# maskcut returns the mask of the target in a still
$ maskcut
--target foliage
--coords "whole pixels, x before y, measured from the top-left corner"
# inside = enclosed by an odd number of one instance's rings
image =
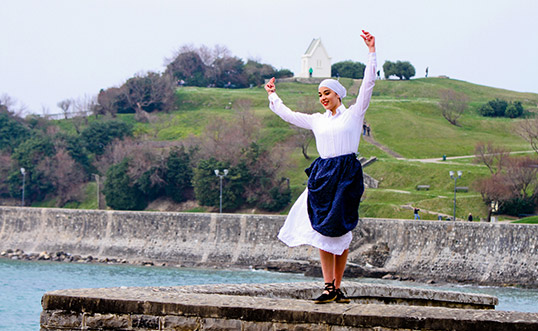
[[[219,178],[215,174],[215,170],[224,171],[224,169],[228,169],[228,175],[223,178],[222,201],[223,210],[234,210],[240,207],[243,203],[241,183],[243,182],[241,174],[245,172],[242,167],[230,167],[230,165],[224,162],[220,162],[213,158],[206,160],[201,160],[198,165],[194,170],[194,190],[196,198],[199,201],[200,205],[218,207],[220,203],[220,185]]]
[[[247,79],[247,83],[252,86],[256,86],[264,84],[265,80],[270,78],[276,75],[275,69],[271,66],[267,64],[263,64],[252,60],[248,60],[244,67],[243,71]]]
[[[186,200],[188,196],[188,192],[192,189],[192,183],[193,173],[190,162],[190,154],[186,152],[183,146],[180,148],[175,148],[170,151],[167,161],[166,160],[165,189],[166,195],[177,202],[182,202]]]
[[[383,66],[383,69],[386,80],[391,76],[396,76],[400,78],[401,81],[403,79],[408,80],[415,75],[415,70],[414,66],[412,66],[410,62],[406,61],[398,61],[396,62],[386,61]]]
[[[517,118],[522,116],[524,111],[524,109],[520,101],[516,101],[514,102],[509,104],[506,109],[505,114],[506,117],[513,118]]]
[[[80,136],[82,143],[87,150],[97,155],[101,155],[105,152],[105,147],[115,139],[123,139],[124,137],[132,135],[132,126],[124,122],[117,120],[111,120],[109,121],[97,121],[93,122],[86,128],[82,131]]]
[[[264,79],[270,78],[274,76],[278,78],[293,76],[292,72],[286,69],[277,70],[269,64],[263,64],[253,60],[248,60],[246,64],[240,58],[231,55],[231,52],[227,48],[217,45],[213,50],[206,47],[195,48],[191,46],[183,46],[169,62],[165,73],[170,75],[181,85],[207,87],[241,88],[260,85],[264,83]]]
[[[480,142],[476,147],[476,161],[482,163],[490,170],[491,176],[477,180],[474,184],[475,188],[481,195],[488,209],[488,222],[493,212],[499,212],[516,216],[520,214],[525,214],[532,213],[536,206],[538,195],[538,168],[536,168],[536,160],[529,157],[512,157],[502,148],[497,147],[490,143],[486,144]]]
[[[29,129],[24,125],[22,120],[16,118],[6,111],[4,112],[0,111],[0,150],[13,150],[22,142],[30,137],[31,133]]]
[[[143,210],[147,205],[147,200],[144,199],[143,193],[138,186],[133,184],[128,174],[129,163],[129,159],[126,158],[121,162],[110,167],[106,175],[106,180],[104,184],[103,193],[106,197],[106,201],[107,205],[116,210]]]
[[[517,197],[506,200],[499,209],[498,213],[507,215],[518,216],[524,214],[533,214],[535,210],[536,206],[536,202],[533,198],[529,197]]]
[[[366,67],[363,63],[351,61],[349,60],[347,61],[343,61],[335,63],[331,66],[331,77],[344,77],[356,79],[362,79],[364,76],[364,71]]]
[[[152,72],[149,72],[144,75],[138,75],[127,80],[125,84],[124,83],[128,109],[134,109],[138,112],[143,111],[147,112],[160,111],[168,112],[174,106],[175,96],[175,85],[169,75]]]
[[[489,101],[487,103],[480,106],[478,110],[479,114],[483,116],[492,117],[504,117],[515,118],[520,117],[524,114],[524,109],[520,101],[511,102],[509,103],[505,100],[497,98]]]
[[[280,69],[275,71],[274,77],[278,79],[279,78],[284,78],[293,77],[294,75],[294,74],[291,70],[287,69]]]
[[[82,187],[82,183],[85,182],[86,177],[80,164],[76,163],[74,159],[69,154],[65,149],[59,149],[53,157],[47,157],[40,162],[39,163],[37,169],[45,177],[49,180],[53,187],[54,196],[56,197],[56,206],[61,207],[70,201],[76,201],[80,199],[80,190]]]

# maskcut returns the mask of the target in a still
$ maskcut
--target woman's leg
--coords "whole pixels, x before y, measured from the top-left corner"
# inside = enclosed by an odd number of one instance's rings
[[[320,249],[320,258],[322,270],[324,281],[326,283],[331,283],[334,279],[335,281],[335,255],[333,254]]]
[[[334,255],[334,270],[335,288],[339,290],[340,286],[346,266],[349,249],[347,249],[341,254],[343,255]]]

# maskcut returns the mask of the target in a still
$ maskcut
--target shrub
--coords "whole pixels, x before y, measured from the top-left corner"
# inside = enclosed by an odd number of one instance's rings
[[[362,79],[364,76],[364,71],[366,67],[363,63],[350,61],[346,61],[338,62],[332,65],[331,70],[331,77],[344,77],[356,79]]]
[[[515,118],[519,117],[524,113],[524,109],[521,102],[517,101],[509,103],[507,101],[498,98],[489,101],[480,107],[478,111],[482,116],[493,117],[504,117]]]
[[[106,180],[104,184],[103,194],[105,195],[107,205],[114,209],[121,210],[142,210],[147,206],[147,202],[144,198],[143,192],[135,185],[131,184],[132,180],[128,175],[129,161],[126,157],[123,161],[110,167],[106,175]]]

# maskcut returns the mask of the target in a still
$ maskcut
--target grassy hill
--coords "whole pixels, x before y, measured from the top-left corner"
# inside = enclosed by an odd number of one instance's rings
[[[490,141],[513,151],[530,151],[530,145],[515,133],[519,120],[500,118],[484,118],[477,113],[478,107],[489,100],[500,98],[510,101],[521,101],[528,113],[536,112],[538,105],[538,94],[516,92],[477,85],[462,81],[440,78],[424,78],[407,81],[377,80],[370,107],[366,115],[366,121],[370,123],[375,140],[408,159],[421,159],[468,155],[472,155],[476,143],[480,141]],[[380,189],[367,189],[360,211],[362,217],[381,217],[412,218],[412,211],[409,206],[415,206],[422,209],[452,215],[454,181],[447,175],[450,170],[460,170],[464,173],[457,186],[470,186],[475,179],[488,174],[487,168],[472,163],[472,158],[454,160],[443,163],[430,163],[396,159],[363,139],[359,148],[360,155],[367,157],[376,156],[378,160],[364,171],[380,181]],[[136,134],[151,137],[156,140],[180,140],[192,135],[199,135],[214,116],[232,117],[232,105],[238,100],[250,100],[252,110],[263,122],[262,143],[269,145],[286,140],[293,135],[293,129],[269,110],[266,93],[263,88],[239,89],[226,89],[183,87],[178,90],[178,109],[170,114],[159,114],[161,123],[136,123],[133,115],[120,115],[123,120],[135,123]],[[441,115],[438,104],[440,90],[448,88],[467,94],[470,100],[469,107],[459,120],[459,126],[450,125]],[[292,110],[304,98],[317,98],[317,85],[286,82],[277,84],[277,93]],[[313,160],[305,160],[298,148],[291,156],[294,165],[285,171],[285,176],[290,178],[294,199],[304,190],[306,177],[303,171]],[[478,192],[457,193],[458,217],[464,218],[471,211],[476,219],[487,214]],[[348,89],[358,84],[350,79],[340,79]],[[430,185],[430,191],[416,191],[415,187],[420,184]],[[353,100],[357,93],[356,87],[344,101],[348,103]],[[314,142],[308,150],[312,157],[318,157]],[[423,218],[436,219],[438,215],[423,213]],[[319,112],[324,109],[319,104]]]

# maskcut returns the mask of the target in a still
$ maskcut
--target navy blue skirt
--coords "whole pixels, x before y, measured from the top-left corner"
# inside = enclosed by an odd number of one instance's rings
[[[355,228],[358,222],[358,210],[360,202],[364,189],[362,166],[354,154],[349,154],[327,159],[317,158],[305,172],[308,176],[308,212],[313,229],[325,236],[333,237],[337,237],[341,236]]]

